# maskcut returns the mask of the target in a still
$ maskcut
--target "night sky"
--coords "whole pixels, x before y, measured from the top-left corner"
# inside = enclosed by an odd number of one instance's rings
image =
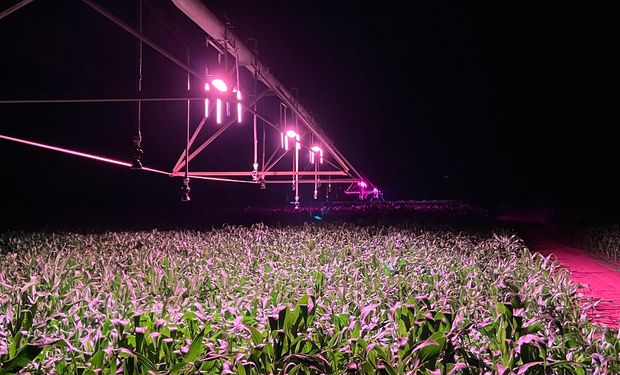
[[[618,8],[562,2],[410,2],[406,8],[396,2],[365,5],[359,2],[290,1],[204,1],[219,16],[230,21],[241,39],[256,38],[261,59],[288,88],[297,88],[303,105],[317,116],[323,130],[355,167],[383,190],[385,199],[466,199],[489,205],[510,201],[571,205],[592,204],[617,207],[619,149],[615,135],[620,117],[618,109]],[[79,1],[35,1],[0,22],[0,99],[136,97],[137,41]],[[41,150],[0,140],[3,222],[58,220],[77,215],[148,215],[187,210],[180,202],[180,181]],[[46,142],[125,160],[131,155],[136,104],[0,105],[0,134]],[[183,60],[189,45],[194,68],[201,69],[201,58],[215,52],[204,48],[204,34],[168,2],[148,0],[144,15],[145,33]],[[184,143],[185,103],[144,105],[145,165],[170,169]],[[199,182],[192,183],[192,215],[202,207],[274,203],[284,203],[286,192],[275,188],[263,193],[254,186],[236,186]],[[184,96],[185,73],[145,45],[144,96]],[[129,24],[137,25],[136,1],[99,1]],[[220,158],[233,159],[226,154],[251,142],[241,129],[235,138],[220,146]],[[251,162],[244,161],[236,169],[249,169]],[[3,2],[2,10],[17,1]]]

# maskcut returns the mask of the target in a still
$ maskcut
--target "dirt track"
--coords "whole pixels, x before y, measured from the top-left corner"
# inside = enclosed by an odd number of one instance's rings
[[[577,248],[566,245],[554,238],[544,223],[529,221],[521,217],[502,215],[498,220],[516,223],[529,248],[540,253],[545,256],[552,254],[556,258],[559,264],[571,272],[571,280],[585,286],[579,290],[585,296],[601,300],[594,310],[589,310],[588,315],[592,321],[602,323],[615,328],[620,327],[620,272],[609,263],[592,257],[585,249]]]

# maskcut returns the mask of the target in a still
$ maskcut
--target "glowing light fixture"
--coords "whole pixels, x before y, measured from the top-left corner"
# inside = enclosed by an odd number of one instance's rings
[[[213,79],[211,83],[218,91],[222,92],[226,92],[228,91],[228,87],[226,83],[221,79]]]
[[[281,134],[281,138],[282,146],[285,150],[289,151],[289,138],[294,139],[295,145],[295,155],[293,161],[293,175],[292,186],[295,193],[295,209],[299,209],[299,174],[298,176],[299,168],[299,151],[301,148],[300,140],[300,136],[295,130],[289,130]]]
[[[322,164],[323,162],[323,151],[321,147],[317,146],[313,146],[310,148],[309,159],[310,157],[310,161],[313,165],[315,162],[315,154],[319,153],[319,163]]]
[[[240,123],[242,122],[242,113],[241,98],[241,94],[240,90],[237,90],[236,92],[237,104],[237,122]]]
[[[210,101],[209,103],[209,98],[205,98],[204,102],[205,104],[205,117],[208,118],[209,116],[209,107]],[[208,92],[210,91],[210,87],[209,83],[205,83],[205,91]]]
[[[295,139],[296,148],[297,150],[301,149],[300,138],[299,134],[298,134],[293,130],[289,130],[284,133],[281,133],[281,139],[282,147],[286,150],[290,149],[289,148],[289,138],[291,138]]]
[[[210,115],[211,105],[215,99],[216,123],[221,124],[225,117],[231,116],[231,107],[236,110],[236,118],[238,123],[242,123],[242,107],[241,103],[242,95],[239,88],[235,87],[230,90],[225,81],[219,78],[216,78],[204,84],[206,95],[204,104],[205,106],[205,116],[207,119]]]
[[[315,145],[315,146],[310,147],[309,152],[310,163],[314,165],[315,175],[314,188],[314,192],[313,196],[315,200],[318,199],[318,189],[320,185],[320,181],[318,173],[319,171],[319,164],[323,164],[323,149],[319,146]],[[318,161],[316,160],[317,158],[316,154],[318,154]]]
[[[217,124],[221,124],[222,122],[222,100],[219,98],[217,98],[216,101],[216,122]]]

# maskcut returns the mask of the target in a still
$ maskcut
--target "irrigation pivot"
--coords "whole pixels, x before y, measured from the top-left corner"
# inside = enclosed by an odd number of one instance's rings
[[[153,0],[138,0],[139,9],[134,26],[93,0],[82,0],[83,4],[120,28],[137,40],[138,54],[137,89],[135,97],[20,99],[1,99],[0,105],[27,104],[120,103],[137,102],[137,119],[135,133],[132,139],[134,152],[128,162],[24,139],[11,135],[0,135],[0,139],[66,153],[135,169],[168,174],[182,181],[182,201],[190,201],[190,180],[205,180],[224,183],[239,183],[252,184],[264,189],[271,184],[290,184],[294,199],[292,203],[297,209],[301,203],[300,185],[313,184],[312,198],[316,200],[323,196],[327,197],[333,184],[344,184],[344,193],[364,199],[371,197],[378,198],[382,193],[352,165],[321,130],[315,118],[283,85],[257,56],[256,49],[250,50],[234,33],[230,24],[223,22],[199,0],[171,0],[173,4],[154,2],[161,6],[167,6],[176,18],[184,22],[204,34],[206,42],[198,53],[210,55],[210,59],[200,59],[204,66],[196,68],[197,62],[190,61],[191,51],[188,45],[186,56],[178,56],[160,44],[145,32],[143,25],[143,10],[146,6],[151,13],[155,13]],[[150,151],[144,147],[142,135],[150,130],[141,124],[145,109],[142,104],[150,102],[172,102],[185,107],[184,128],[178,135],[184,146],[169,170],[143,167],[143,156]],[[145,45],[173,63],[186,74],[187,95],[168,97],[148,97],[142,91],[144,50]],[[223,163],[211,163],[207,169],[195,159],[206,153],[211,161],[234,157],[230,155],[219,155],[209,146],[238,126],[251,128],[248,144],[252,157],[238,163],[248,167],[231,170]],[[12,14],[33,0],[20,2],[0,12],[3,18]],[[201,90],[197,96],[195,90],[197,83]]]

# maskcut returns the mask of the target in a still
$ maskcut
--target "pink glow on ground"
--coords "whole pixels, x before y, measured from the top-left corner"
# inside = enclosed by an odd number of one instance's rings
[[[218,91],[222,92],[226,92],[228,91],[228,87],[224,81],[220,79],[214,79],[211,83]]]
[[[549,228],[534,218],[524,215],[517,216],[511,215],[498,216],[498,220],[515,222],[523,226],[523,236],[531,250],[539,252],[543,256],[552,255],[560,265],[569,271],[573,282],[584,285],[578,292],[584,297],[602,300],[595,308],[587,311],[587,315],[591,321],[604,324],[617,329],[620,325],[620,277],[620,271],[614,269],[612,264],[593,258],[587,250],[566,245],[555,239],[549,232]]]

